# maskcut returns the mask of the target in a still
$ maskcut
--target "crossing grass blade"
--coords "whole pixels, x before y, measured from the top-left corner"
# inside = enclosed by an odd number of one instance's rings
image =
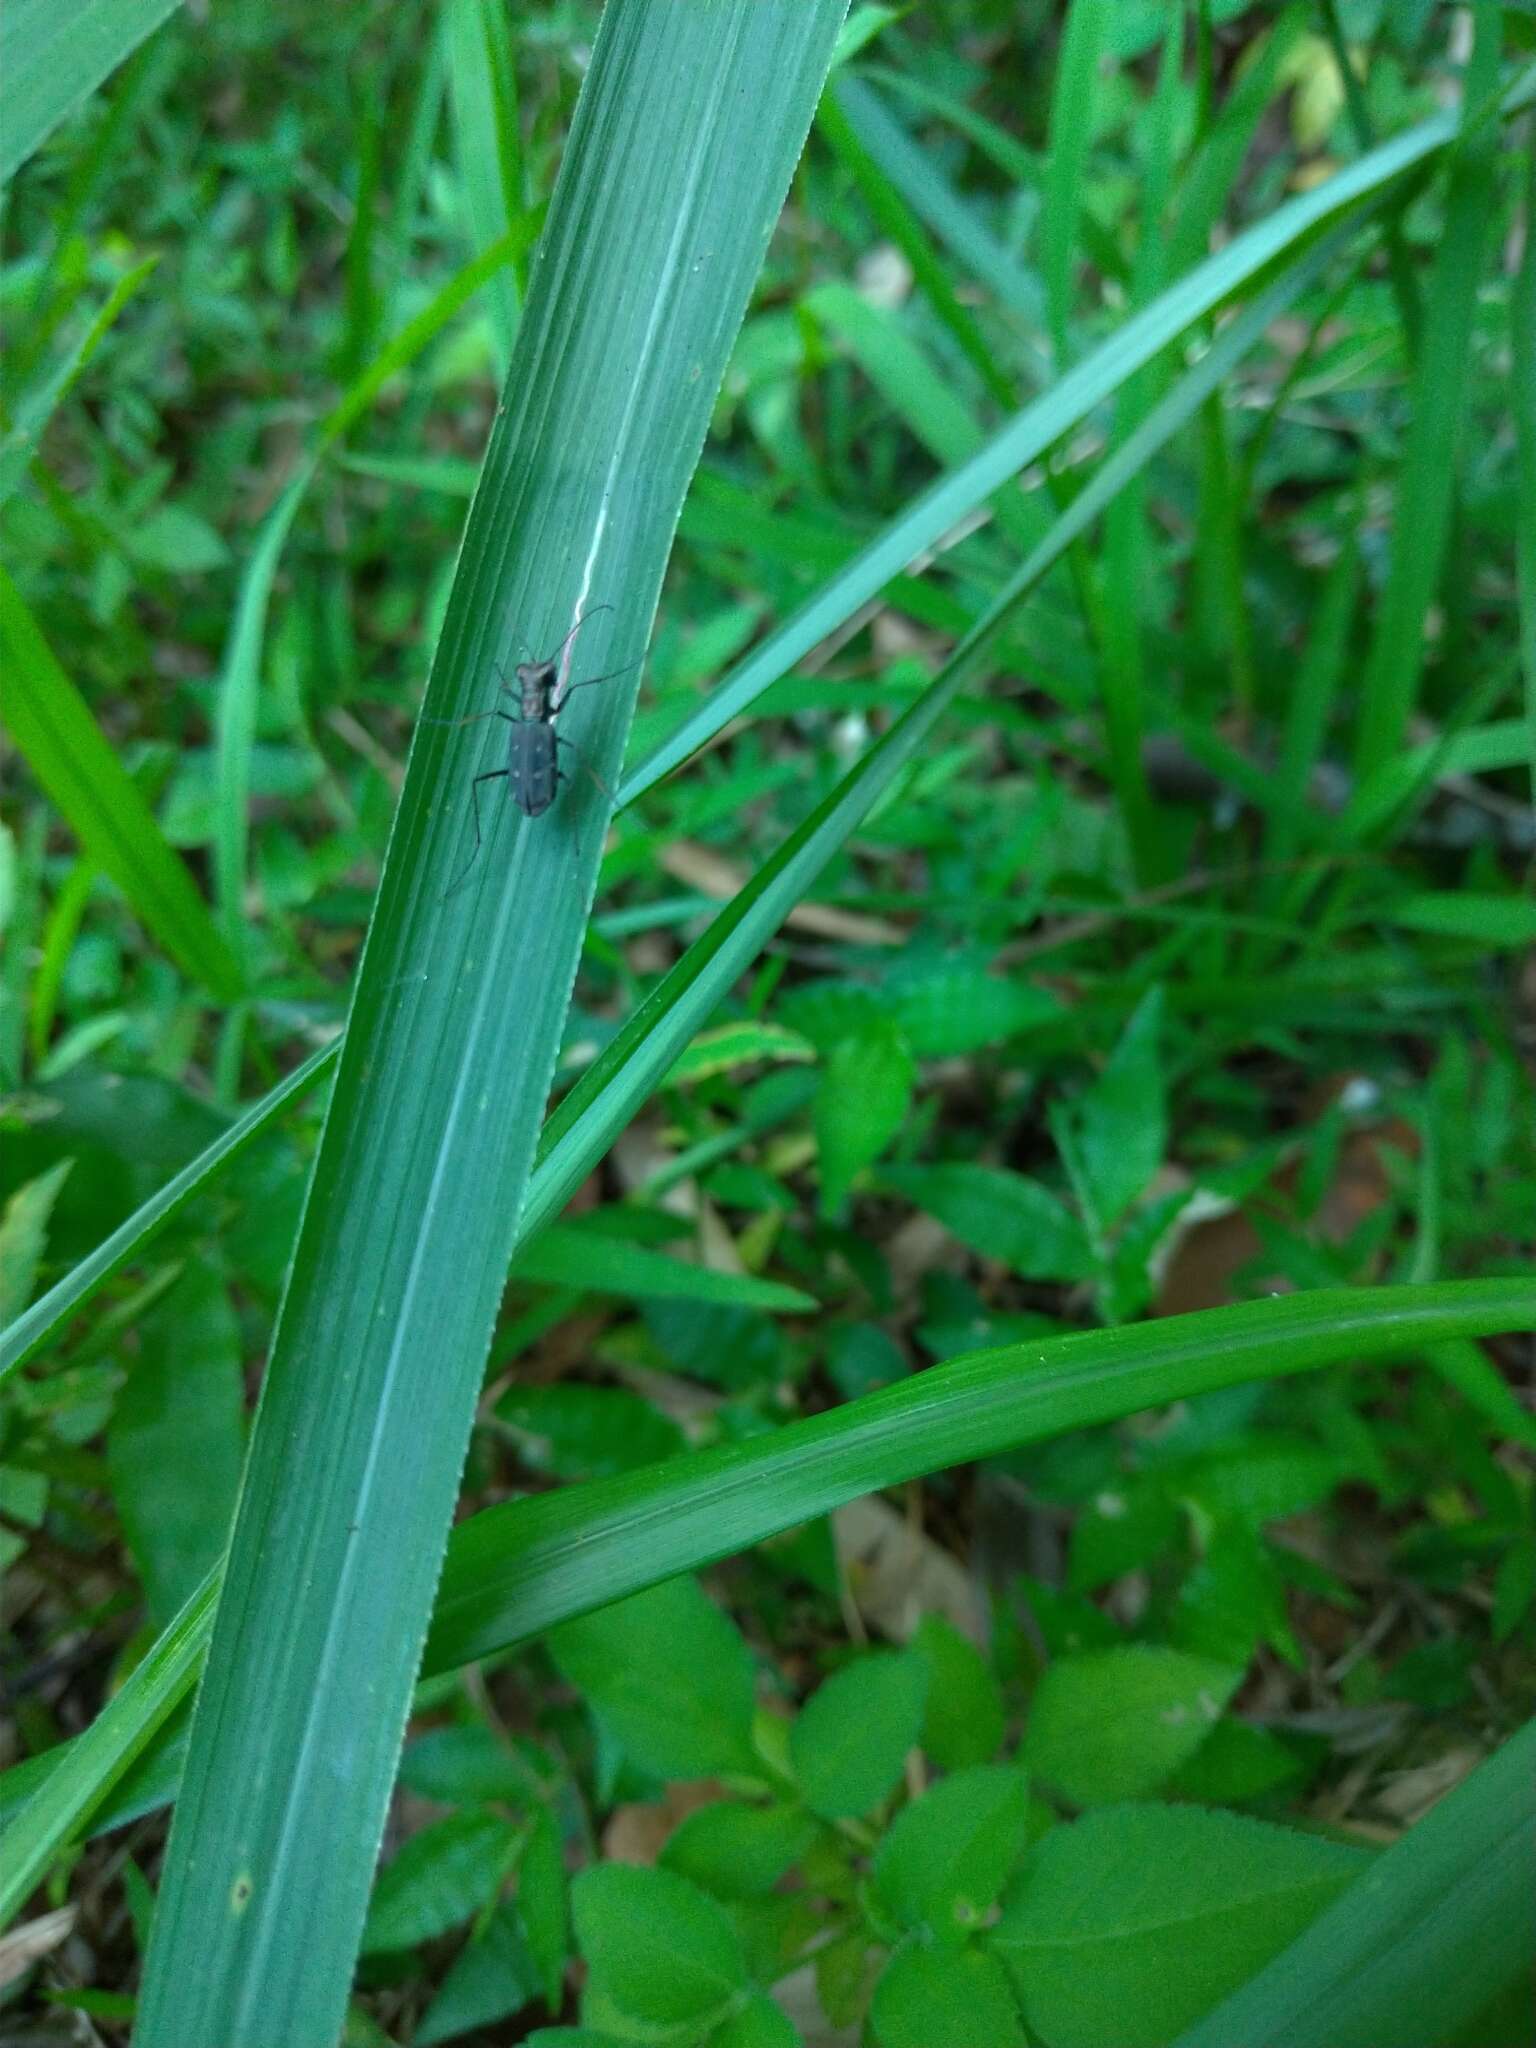
[[[619,791],[620,807],[632,802],[702,747],[805,655],[964,518],[996,493],[1190,326],[1234,296],[1332,222],[1355,213],[1403,176],[1443,151],[1458,133],[1454,115],[1442,115],[1408,130],[1313,189],[1287,202],[1174,283],[1005,424],[971,457],[946,473],[843,565],[793,615],[755,647],[625,779]],[[1503,112],[1513,115],[1536,94],[1536,73],[1522,78],[1505,97]]]
[[[895,1386],[763,1436],[480,1513],[462,1524],[451,1538],[423,1664],[424,1678],[530,1639],[559,1622],[764,1539],[859,1496],[925,1472],[1238,1383],[1379,1357],[1407,1356],[1453,1340],[1536,1326],[1536,1282],[1516,1279],[1363,1290],[1322,1290],[1117,1329],[1074,1334],[969,1354]],[[40,1821],[52,1821],[68,1792],[88,1808],[94,1752],[104,1756],[95,1798],[128,1746],[129,1728],[114,1704],[95,1727],[62,1750],[0,1775],[0,1813],[10,1860],[31,1874],[8,1887],[19,1898],[42,1874]],[[175,1796],[182,1763],[183,1738],[173,1730],[93,1825],[112,1827]],[[172,1671],[168,1653],[158,1685],[138,1703],[138,1714],[165,1728],[191,1675]]]
[[[256,1103],[68,1273],[0,1333],[0,1379],[38,1355],[113,1276],[142,1255],[159,1233],[229,1164],[270,1127],[285,1108],[323,1077],[340,1053],[339,1042],[320,1049]]]
[[[601,604],[581,638],[582,673],[626,669],[643,653],[675,524],[723,369],[831,57],[842,0],[724,0],[708,9],[610,6],[602,21],[531,282],[507,390],[470,516],[349,1020],[348,1032],[264,1387],[149,1952],[136,2035],[141,2048],[217,2041],[221,2048],[328,2048],[338,2033],[411,1691],[497,1304],[504,1283],[579,953],[608,816],[600,791],[579,776],[549,813],[529,822],[505,806],[463,888],[455,886],[472,850],[470,784],[496,733],[455,723],[495,705],[497,670],[523,641],[548,649]],[[564,728],[603,780],[612,779],[640,676],[636,669],[573,701]],[[741,108],[752,107],[752,148],[741,148]]]
[[[1530,1901],[1536,1893],[1536,1721],[1530,1721],[1402,1837],[1295,1941],[1229,1999],[1180,2037],[1174,2048],[1324,2048],[1436,2048],[1439,2043],[1489,2039],[1469,2030],[1492,1997],[1530,1975]]]

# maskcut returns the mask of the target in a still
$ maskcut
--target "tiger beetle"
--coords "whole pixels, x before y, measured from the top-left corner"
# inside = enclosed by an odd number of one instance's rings
[[[563,748],[576,754],[596,785],[612,802],[612,796],[575,744],[557,733],[555,721],[571,691],[609,681],[635,665],[561,686],[560,662],[586,620],[613,607],[603,604],[584,614],[550,657],[520,661],[514,669],[515,683],[501,680],[501,691],[517,696],[517,714],[498,708],[460,720],[432,722],[461,726],[496,717],[509,724],[506,765],[474,776],[471,786],[476,846],[464,871],[447,892],[451,897],[468,877],[482,848],[482,833],[478,806],[480,786],[490,781],[507,780],[510,799],[527,819],[538,818],[553,805],[560,785],[569,779],[559,767],[559,752]]]

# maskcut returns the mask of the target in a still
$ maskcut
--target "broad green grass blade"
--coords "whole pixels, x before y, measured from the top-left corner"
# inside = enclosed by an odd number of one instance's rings
[[[1463,90],[1469,125],[1454,154],[1445,214],[1426,305],[1422,347],[1413,377],[1411,422],[1398,485],[1390,571],[1365,671],[1354,765],[1362,781],[1389,760],[1400,744],[1413,711],[1425,656],[1425,622],[1442,574],[1456,484],[1457,456],[1470,381],[1466,373],[1488,232],[1496,211],[1499,130],[1495,121],[1480,116],[1498,84],[1500,9],[1487,4],[1474,10],[1477,32]]]
[[[1448,1335],[1454,1318],[1465,1335],[1536,1326],[1536,1279],[1509,1279],[1372,1290],[1322,1290],[1116,1329],[1086,1332],[972,1354],[762,1438],[694,1453],[684,1461],[487,1510],[456,1530],[440,1587],[425,1669],[445,1669],[553,1626],[556,1620],[734,1552],[867,1492],[1057,1434],[1248,1380],[1307,1370],[1340,1360],[1405,1354]]]
[[[424,1677],[533,1637],[565,1619],[752,1544],[864,1494],[937,1469],[1225,1386],[1372,1357],[1408,1355],[1440,1342],[1536,1326],[1536,1280],[1506,1280],[1367,1290],[1322,1290],[1113,1330],[1078,1333],[976,1353],[765,1436],[704,1451],[633,1473],[482,1512],[457,1528],[450,1542],[423,1668]],[[62,1750],[0,1774],[0,1811],[9,1855],[39,1875],[26,1802],[61,1767],[84,1779],[97,1738],[96,1726]],[[175,1795],[181,1748],[172,1740],[121,1807],[104,1809],[96,1825],[106,1827]],[[154,1703],[162,1726],[177,1702],[168,1689]]]
[[[1469,2038],[1460,2032],[1493,1996],[1530,1967],[1532,1899],[1536,1899],[1536,1720],[1526,1725],[1404,1835],[1296,1941],[1232,1997],[1178,2039],[1180,2048],[1384,2048],[1428,2048]]]
[[[940,479],[832,576],[822,588],[727,675],[674,733],[625,778],[618,795],[622,807],[659,781],[746,709],[761,693],[969,513],[982,504],[1203,315],[1213,310],[1330,221],[1359,208],[1403,174],[1443,151],[1457,133],[1454,115],[1444,115],[1418,125],[1248,229],[1144,308],[996,433],[977,454]],[[1530,97],[1536,76],[1506,97],[1505,111],[1512,113]]]
[[[4,720],[37,779],[97,866],[114,880],[147,928],[189,974],[215,995],[233,1000],[241,990],[240,973],[181,860],[166,842],[147,803],[104,738],[84,699],[66,676],[8,573],[0,568],[0,665],[5,677]]]
[[[320,1049],[262,1098],[45,1294],[0,1333],[0,1378],[34,1358],[117,1272],[142,1255],[154,1238],[229,1164],[272,1125],[285,1108],[317,1082],[333,1065],[341,1050],[339,1041]]]
[[[0,78],[4,83],[6,110],[0,129],[0,180],[5,180],[38,148],[55,126],[106,79],[173,10],[179,0],[75,0],[63,7],[54,0],[9,0],[0,14]]]
[[[339,2029],[405,1718],[494,1317],[505,1279],[596,878],[608,807],[580,776],[545,816],[526,822],[507,802],[487,811],[486,844],[472,870],[471,776],[490,767],[494,731],[452,724],[495,706],[497,669],[521,642],[551,650],[585,617],[575,678],[629,668],[604,690],[573,698],[563,726],[601,777],[615,773],[675,523],[723,370],[822,84],[843,9],[838,0],[725,0],[708,8],[609,7],[598,34],[524,311],[515,361],[470,518],[368,940],[291,1277],[273,1344],[146,1968],[138,2047],[329,2048]],[[751,105],[753,148],[741,148],[741,107]]]

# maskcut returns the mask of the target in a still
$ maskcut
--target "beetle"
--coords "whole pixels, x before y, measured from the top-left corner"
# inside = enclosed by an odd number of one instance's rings
[[[538,660],[531,657],[515,665],[515,682],[501,681],[501,690],[518,698],[517,713],[498,708],[460,720],[431,722],[460,726],[496,717],[509,725],[505,766],[476,774],[471,783],[476,847],[464,872],[447,892],[452,895],[467,878],[481,849],[482,835],[478,804],[482,784],[506,779],[511,800],[526,818],[535,819],[552,807],[561,784],[568,779],[558,764],[561,747],[580,754],[580,750],[557,732],[555,721],[571,691],[609,681],[635,664],[575,683],[561,683],[561,662],[573,639],[590,617],[613,608],[604,604],[582,615],[552,655]],[[585,759],[582,765],[605,795],[612,797]]]

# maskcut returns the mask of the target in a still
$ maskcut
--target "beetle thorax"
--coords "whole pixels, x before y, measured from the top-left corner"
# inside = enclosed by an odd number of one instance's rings
[[[556,662],[520,663],[515,670],[519,691],[522,718],[543,723],[553,718],[556,707],[554,700],[557,678]]]

